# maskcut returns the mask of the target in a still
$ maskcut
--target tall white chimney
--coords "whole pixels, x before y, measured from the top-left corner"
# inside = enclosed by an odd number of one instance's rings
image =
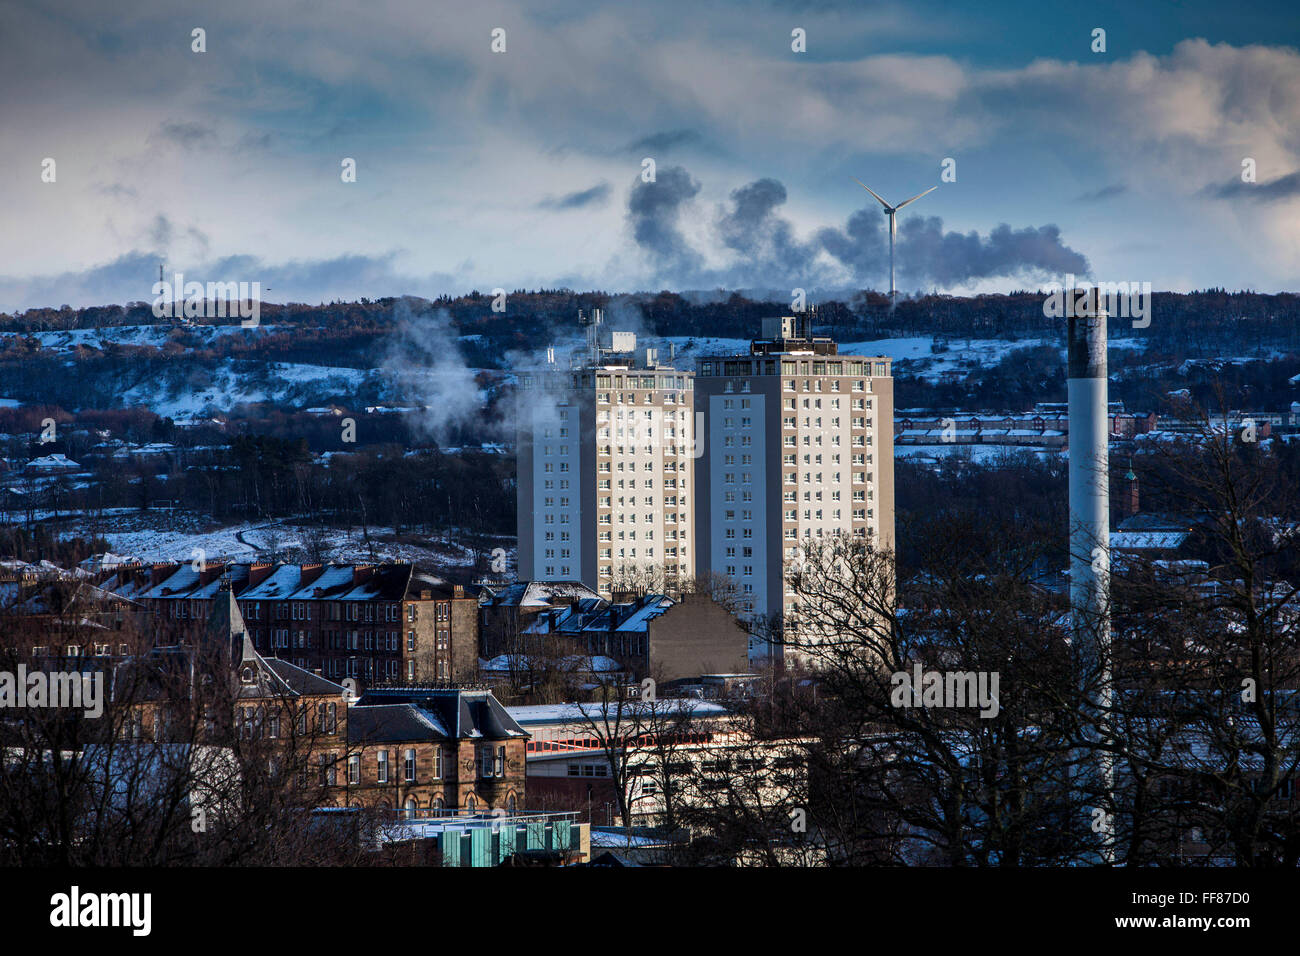
[[[1111,671],[1108,431],[1107,316],[1098,288],[1085,292],[1067,289],[1069,450],[1070,594],[1072,642],[1086,681],[1091,713],[1086,715],[1094,743],[1099,741],[1112,701]],[[1080,773],[1094,776],[1091,789],[1108,796],[1114,790],[1113,762],[1099,751],[1094,755],[1084,754]],[[1093,828],[1102,836],[1102,859],[1110,860],[1113,841],[1113,810],[1108,799],[1105,807],[1091,808]]]

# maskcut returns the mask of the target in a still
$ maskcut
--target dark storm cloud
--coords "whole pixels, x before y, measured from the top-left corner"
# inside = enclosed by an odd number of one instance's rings
[[[1102,201],[1120,196],[1128,192],[1128,187],[1123,184],[1111,184],[1092,191],[1085,192],[1074,198],[1076,202],[1093,202]]]
[[[1062,243],[1059,229],[1055,224],[1014,230],[1007,224],[998,225],[985,239],[973,231],[965,234],[944,231],[939,217],[913,217],[900,221],[897,255],[906,275],[913,281],[932,282],[945,287],[985,278],[1064,274],[1087,275],[1090,270],[1087,258]]]
[[[401,294],[411,289],[433,298],[454,289],[454,278],[444,272],[413,276],[395,269],[396,252],[373,256],[352,254],[326,259],[295,260],[273,265],[254,255],[233,255],[210,260],[168,257],[166,273],[182,272],[187,281],[236,281],[259,282],[267,301],[311,303]],[[103,265],[84,270],[37,277],[0,276],[0,308],[11,311],[63,303],[106,304],[153,300],[152,287],[158,276],[158,251],[133,251]],[[155,221],[155,227],[170,231],[173,239],[182,234],[200,244],[207,239],[194,229],[180,230],[164,219],[165,226]]]
[[[627,217],[636,245],[648,253],[663,275],[693,274],[699,267],[702,257],[690,244],[680,230],[678,222],[682,207],[699,193],[701,186],[681,167],[658,168],[655,182],[646,182],[638,178],[629,197]]]
[[[1231,200],[1240,199],[1269,202],[1291,198],[1300,195],[1300,170],[1267,182],[1248,183],[1237,180],[1223,185],[1206,187],[1203,193],[1214,198]]]
[[[606,182],[601,182],[587,189],[573,192],[557,197],[549,197],[537,203],[537,208],[551,210],[569,210],[604,204],[611,194],[611,185]]]
[[[772,178],[762,178],[732,191],[729,208],[724,208],[717,217],[715,227],[724,245],[740,255],[727,281],[731,285],[751,285],[771,281],[774,276],[802,281],[814,277],[814,263],[819,251],[819,244],[799,242],[790,222],[777,214],[777,210],[787,200],[787,191],[782,183]]]
[[[6,310],[71,302],[101,305],[131,301],[152,301],[152,283],[157,279],[158,258],[152,253],[131,251],[106,264],[86,269],[33,278],[0,276],[0,302]]]
[[[888,279],[888,241],[885,218],[874,208],[854,211],[842,227],[821,227],[805,242],[796,236],[792,223],[777,212],[788,197],[783,183],[771,178],[760,179],[734,190],[713,221],[713,231],[724,248],[735,255],[729,265],[719,269],[703,269],[704,253],[691,247],[677,224],[700,187],[683,168],[675,167],[660,173],[660,184],[638,184],[631,198],[628,217],[634,222],[634,238],[660,268],[660,281],[727,287],[826,286],[845,281],[880,286]],[[1086,257],[1065,245],[1055,224],[1014,230],[1004,223],[988,234],[945,232],[938,217],[902,217],[896,253],[900,278],[908,282],[952,286],[989,278],[1055,275],[1070,272],[1084,276],[1090,271]],[[655,193],[654,186],[666,183],[667,189]]]
[[[854,211],[849,217],[843,230],[832,227],[826,227],[818,231],[816,238],[821,247],[829,254],[847,268],[856,281],[877,281],[882,269],[888,269],[888,237],[886,231],[886,220],[875,207]]]

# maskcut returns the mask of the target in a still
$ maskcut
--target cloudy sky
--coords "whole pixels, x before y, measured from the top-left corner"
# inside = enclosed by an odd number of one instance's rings
[[[271,302],[562,286],[613,290],[888,287],[886,219],[854,176],[894,202],[936,185],[940,188],[899,215],[899,288],[959,292],[1028,288],[1072,272],[1106,281],[1150,281],[1156,289],[1300,287],[1300,8],[1292,2],[1234,4],[1204,2],[1055,4],[985,0],[958,14],[945,2],[598,2],[437,4],[428,0],[180,3],[170,0],[7,1],[0,6],[0,198],[7,226],[0,234],[0,309],[149,300],[159,261],[195,280],[261,281]],[[955,159],[956,182],[940,182],[944,159]],[[343,159],[356,160],[356,182],[341,181]],[[194,28],[206,30],[206,53],[192,51]],[[805,31],[807,52],[792,51],[792,30]],[[1105,29],[1105,53],[1092,52],[1094,28]],[[1254,159],[1256,183],[1242,182],[1244,159]],[[505,53],[491,50],[496,28],[505,30]],[[655,160],[655,182],[642,181],[644,159]],[[55,182],[43,182],[44,160],[54,159]]]

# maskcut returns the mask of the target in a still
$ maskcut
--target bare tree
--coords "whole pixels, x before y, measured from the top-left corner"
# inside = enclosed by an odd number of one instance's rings
[[[346,743],[307,712],[303,698],[261,672],[251,679],[264,685],[250,697],[248,677],[234,674],[229,657],[211,649],[173,648],[108,663],[95,673],[104,681],[106,698],[101,715],[55,708],[28,708],[4,724],[6,772],[0,776],[0,857],[13,864],[114,866],[363,863],[368,841],[360,836],[361,816],[348,829],[325,825],[312,811],[334,803],[330,778],[338,761],[346,759]],[[29,653],[9,652],[37,667]]]
[[[1228,417],[1188,403],[1182,410],[1183,434],[1179,440],[1156,443],[1142,460],[1145,498],[1183,522],[1184,553],[1171,559],[1154,552],[1129,554],[1115,562],[1115,618],[1121,649],[1115,721],[1124,731],[1117,735],[1117,752],[1132,797],[1122,812],[1128,859],[1142,863],[1180,862],[1293,867],[1300,861],[1300,809],[1293,796],[1300,765],[1300,720],[1296,705],[1300,679],[1297,585],[1300,581],[1300,498],[1297,491],[1300,457],[1288,446],[1260,441],[1249,430],[1228,428]]]

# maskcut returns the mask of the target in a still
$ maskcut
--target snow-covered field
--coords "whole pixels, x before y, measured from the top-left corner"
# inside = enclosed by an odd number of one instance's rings
[[[306,560],[317,544],[331,561],[401,560],[443,570],[471,567],[475,554],[461,543],[463,536],[454,534],[452,542],[445,541],[441,535],[429,536],[406,532],[397,536],[391,527],[371,527],[369,544],[360,528],[347,529],[306,527],[287,522],[257,522],[228,526],[214,526],[189,513],[156,510],[144,513],[131,509],[117,509],[101,523],[85,518],[70,521],[60,527],[65,536],[97,534],[109,542],[113,553],[147,563],[195,560],[197,548],[205,560],[229,559],[245,561],[275,553],[283,560]],[[503,539],[492,544],[502,549],[508,567],[515,567],[514,539]]]
[[[1065,350],[1063,338],[985,339],[955,338],[944,340],[947,351],[932,352],[933,336],[915,336],[844,342],[839,344],[839,352],[846,355],[887,356],[893,359],[893,372],[896,377],[912,376],[935,381],[947,372],[965,372],[995,365],[1018,350],[1046,345],[1058,349],[1064,362]],[[696,359],[708,355],[749,354],[749,339],[697,337],[668,337],[659,342],[676,344],[677,367],[691,367]],[[1109,342],[1112,350],[1145,349],[1145,342],[1137,337],[1120,337]],[[660,360],[665,362],[668,356],[661,354]]]
[[[842,354],[885,355],[894,359],[893,374],[897,377],[911,376],[934,382],[947,372],[961,373],[995,366],[1017,351],[1044,346],[1056,348],[1064,364],[1066,353],[1064,338],[984,339],[952,338],[942,342],[948,349],[937,353],[932,351],[932,336],[868,340],[841,344],[839,349]],[[1111,350],[1143,350],[1146,343],[1137,338],[1115,338],[1108,343]]]
[[[149,408],[157,414],[172,417],[189,417],[210,409],[223,411],[243,403],[274,402],[288,407],[313,406],[334,394],[345,395],[355,393],[362,384],[382,382],[382,373],[375,370],[280,362],[255,366],[251,374],[244,366],[229,362],[205,374],[202,381],[179,383],[167,387],[152,383],[139,385],[124,394],[124,403]]]
[[[312,537],[319,530],[285,525],[270,526],[235,526],[191,533],[142,530],[103,534],[116,553],[129,555],[145,562],[187,561],[195,558],[194,549],[200,549],[207,560],[223,558],[247,560],[276,553],[282,558],[302,559],[312,548]],[[429,565],[439,568],[466,567],[473,564],[472,552],[461,545],[413,535],[405,535],[395,541],[392,528],[373,528],[371,532],[372,551],[361,530],[325,529],[319,531],[323,550],[332,561],[398,560]]]
[[[0,332],[0,339],[16,337],[33,338],[40,342],[42,348],[68,352],[77,347],[89,347],[104,348],[111,344],[162,347],[176,327],[168,325],[144,325],[140,326],[119,326],[25,333]],[[203,342],[209,342],[218,337],[238,333],[253,335],[271,331],[273,326],[260,326],[256,329],[245,329],[237,322],[227,325],[197,325],[184,327],[183,332]]]
[[[159,381],[132,382],[122,398],[123,405],[143,407],[168,417],[191,417],[209,411],[227,411],[241,404],[269,403],[288,408],[312,407],[365,390],[368,401],[381,400],[401,403],[409,399],[412,382],[383,369],[327,366],[307,363],[239,361],[230,360],[211,370],[204,369]],[[949,338],[943,341],[936,353],[932,335],[849,341],[838,346],[842,354],[891,356],[894,376],[937,382],[949,374],[960,376],[995,365],[1019,350],[1045,345],[1058,350],[1064,362],[1064,338],[984,339]],[[109,327],[30,333],[45,348],[66,352],[80,346],[105,346],[111,343],[162,347],[177,329],[169,325]],[[750,339],[707,336],[672,336],[639,340],[639,344],[659,348],[659,361],[692,370],[698,360],[704,356],[749,354]],[[274,325],[245,330],[237,323],[222,325],[195,325],[181,330],[187,338],[205,342],[236,334],[255,336],[274,330]],[[1140,333],[1111,340],[1111,351],[1146,347]],[[555,342],[556,355],[566,356],[583,342],[573,337]],[[522,365],[542,362],[542,353],[526,356],[516,353],[506,357]],[[490,373],[499,380],[514,381],[512,371]],[[467,344],[482,337],[470,334],[462,338]],[[22,334],[4,331],[0,337]],[[484,370],[469,368],[471,376]]]
[[[960,444],[941,444],[937,445],[917,445],[895,446],[895,459],[905,459],[916,464],[935,464],[945,459],[954,459],[982,465],[991,465],[1005,462],[1010,463],[1032,459],[1044,460],[1064,456],[1063,452],[1028,447]]]

